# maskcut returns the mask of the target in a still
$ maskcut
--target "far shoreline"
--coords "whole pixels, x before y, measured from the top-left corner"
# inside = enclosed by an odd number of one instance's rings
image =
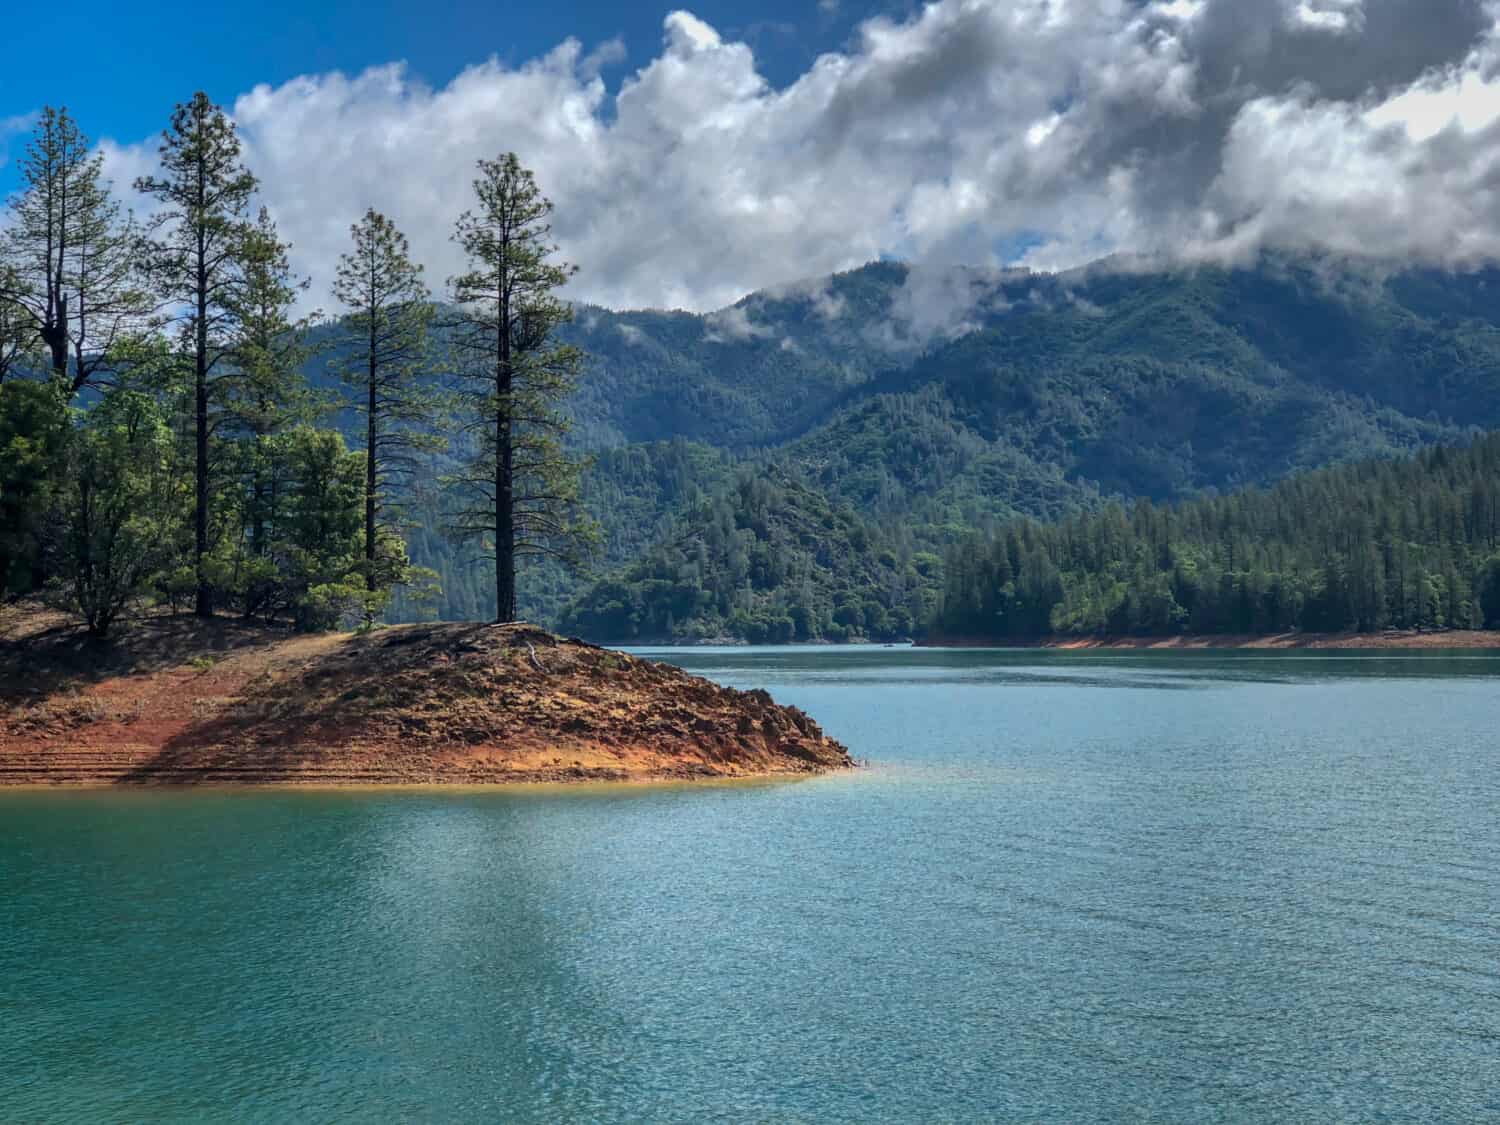
[[[1242,649],[1291,651],[1296,650],[1500,650],[1500,631],[1480,630],[1419,631],[1389,630],[1378,633],[1313,633],[1291,632],[1276,634],[1182,634],[1170,636],[1130,636],[1013,638],[933,638],[916,640],[915,647],[934,649],[1051,649],[1063,651],[1126,650],[1184,651]]]

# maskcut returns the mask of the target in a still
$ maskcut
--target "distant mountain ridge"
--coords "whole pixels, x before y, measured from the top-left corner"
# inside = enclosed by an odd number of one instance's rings
[[[1274,482],[1298,471],[1372,457],[1388,457],[1500,427],[1500,270],[1461,274],[1409,270],[1377,275],[1319,260],[1265,258],[1249,267],[1151,268],[1117,259],[1061,275],[883,263],[756,293],[718,312],[613,311],[581,305],[565,334],[591,357],[573,407],[578,448],[603,453],[585,484],[611,542],[597,566],[601,574],[629,564],[689,506],[730,489],[731,465],[771,465],[874,526],[905,555],[943,547],[974,528],[1019,514],[1049,519],[1112,497],[1170,500]],[[532,615],[549,623],[582,588],[575,578],[534,574]],[[459,581],[446,547],[429,535],[416,553]],[[447,606],[450,616],[483,613],[483,590],[472,604]]]

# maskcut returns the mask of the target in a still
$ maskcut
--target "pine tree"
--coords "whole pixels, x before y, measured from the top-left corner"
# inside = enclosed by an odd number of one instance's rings
[[[1437,629],[1500,625],[1491,611],[1500,604],[1500,586],[1494,580],[1491,492],[1500,469],[1500,435],[1490,435],[1466,447],[1433,449],[1403,461],[1371,461],[1294,476],[1273,487],[1160,507],[1141,501],[1127,524],[1116,504],[1048,526],[1022,521],[1006,529],[987,548],[964,542],[949,554],[944,601],[933,625],[945,635],[983,637],[1108,633],[1267,633],[1293,630],[1374,632],[1384,629]],[[1027,584],[1024,565],[1003,625],[990,606],[1009,601],[1004,563],[1017,557],[1039,559],[1055,570],[1056,580]]]
[[[431,389],[429,336],[434,310],[419,264],[412,263],[407,240],[387,217],[371,209],[351,229],[354,249],[340,258],[333,294],[350,310],[345,319],[345,355],[335,367],[352,392],[347,404],[365,418],[365,507],[363,541],[366,590],[373,595],[393,580],[391,551],[382,552],[381,545],[398,543],[395,492],[417,467],[416,454],[442,444],[429,428],[438,412],[438,399]]]
[[[221,377],[223,419],[241,436],[234,459],[244,482],[242,526],[249,536],[248,558],[236,557],[234,589],[241,595],[244,615],[255,614],[278,585],[267,551],[279,517],[284,493],[285,460],[278,436],[297,424],[311,422],[322,406],[309,389],[301,370],[314,351],[308,340],[314,317],[294,315],[295,303],[308,284],[294,275],[288,259],[289,247],[280,240],[274,221],[263,207],[255,224],[244,231],[235,281],[229,289],[225,307],[235,328],[232,369]]]
[[[318,314],[295,316],[295,305],[309,282],[295,276],[288,258],[291,247],[280,240],[276,226],[267,209],[261,208],[255,223],[244,228],[239,246],[237,270],[232,284],[226,288],[225,308],[228,320],[233,326],[232,369],[224,378],[224,409],[247,434],[268,435],[296,422],[312,420],[319,407],[308,387],[301,369],[315,351],[308,339]]]
[[[159,149],[162,175],[139,178],[136,189],[156,197],[164,206],[153,223],[155,238],[145,262],[161,299],[185,310],[179,323],[183,355],[190,359],[193,373],[195,460],[194,564],[196,579],[195,613],[206,616],[212,612],[212,591],[204,561],[210,547],[210,444],[214,423],[214,383],[233,358],[237,340],[233,303],[240,260],[246,241],[246,212],[258,182],[239,162],[240,146],[232,122],[200,91],[188,103],[177,106]]]
[[[62,387],[54,383],[28,379],[16,379],[0,385],[0,600],[8,594],[13,576],[23,578],[22,589],[34,590],[42,584],[42,531],[50,506],[66,478],[65,460],[73,430]]]
[[[561,443],[570,423],[558,406],[574,389],[583,357],[579,349],[553,341],[553,331],[571,319],[571,308],[555,294],[577,270],[550,260],[556,249],[550,242],[551,203],[512,152],[494,161],[481,160],[474,185],[479,207],[456,220],[454,239],[469,257],[469,271],[451,281],[452,301],[460,312],[452,325],[472,433],[480,450],[453,482],[464,497],[455,530],[467,537],[490,537],[495,561],[496,620],[503,623],[516,618],[516,558],[541,555],[572,562],[591,544],[593,532],[578,505],[579,462],[566,454]]]
[[[151,302],[136,282],[138,235],[130,216],[123,214],[102,174],[102,157],[66,110],[45,107],[19,166],[23,188],[10,204],[11,218],[0,241],[0,254],[8,268],[0,277],[0,305],[12,305],[9,313],[0,309],[0,319],[26,318],[55,377],[75,393],[107,373],[115,343],[145,325]]]

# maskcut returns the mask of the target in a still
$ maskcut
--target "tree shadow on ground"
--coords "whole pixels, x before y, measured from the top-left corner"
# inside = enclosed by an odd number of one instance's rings
[[[224,711],[198,722],[166,742],[158,752],[122,779],[126,784],[158,779],[178,773],[187,781],[194,775],[243,775],[268,784],[299,775],[312,765],[346,774],[358,774],[365,768],[348,745],[350,735],[378,733],[381,714],[430,685],[434,675],[428,662],[435,653],[478,651],[480,646],[468,638],[482,636],[486,627],[466,624],[408,626],[400,630],[355,637],[328,651],[309,655],[291,678],[271,677],[249,683]],[[430,758],[431,746],[406,743],[401,756],[414,768],[422,768]],[[379,772],[390,773],[388,763]]]
[[[0,638],[0,705],[12,706],[42,699],[60,692],[86,687],[114,677],[149,674],[180,666],[194,658],[214,659],[232,652],[285,639],[287,629],[225,616],[202,618],[187,614],[155,614],[120,622],[108,638],[92,638],[81,625],[54,622],[40,617],[38,629],[13,628]]]

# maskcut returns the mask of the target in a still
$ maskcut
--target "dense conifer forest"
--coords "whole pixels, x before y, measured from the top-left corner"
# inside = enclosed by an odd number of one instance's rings
[[[1291,630],[1372,632],[1384,629],[1500,628],[1500,436],[1491,435],[1462,448],[1434,448],[1406,460],[1369,462],[1302,474],[1275,486],[1165,506],[1142,500],[1128,507],[1114,504],[1049,525],[1019,520],[988,541],[970,540],[955,550],[948,562],[942,608],[934,624],[936,636],[953,639],[1035,639],[1048,636],[1215,634],[1274,634]]]

